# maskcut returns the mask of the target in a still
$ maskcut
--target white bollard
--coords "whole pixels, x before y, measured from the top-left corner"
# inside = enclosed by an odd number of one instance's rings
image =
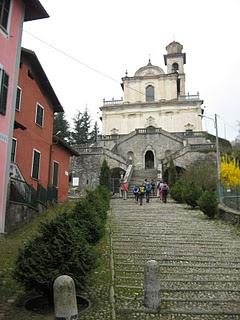
[[[160,304],[160,287],[159,270],[159,266],[156,260],[148,260],[145,266],[144,273],[144,305],[150,310],[148,311],[156,312],[159,310]]]
[[[65,275],[62,275],[55,279],[53,287],[54,293],[54,304],[55,320],[79,320],[77,305],[75,286],[73,279],[69,276]]]

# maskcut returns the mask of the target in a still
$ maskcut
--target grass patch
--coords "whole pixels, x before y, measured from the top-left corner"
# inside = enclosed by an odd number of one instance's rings
[[[104,315],[106,319],[110,319],[111,310],[111,306],[109,302],[109,290],[111,281],[110,260],[110,243],[109,238],[108,225],[106,225],[107,231],[105,234],[97,244],[96,247],[97,251],[100,252],[96,269],[93,270],[90,277],[88,286],[85,293],[86,297],[90,300],[91,307],[80,315],[82,320],[98,319],[100,309]],[[19,304],[19,302],[16,302],[9,307],[4,319],[7,320],[52,320],[53,316],[51,315],[47,316],[33,313],[24,309],[23,305]],[[12,297],[12,296],[18,289],[18,297],[20,298],[24,293],[23,289],[19,290],[19,286],[14,282],[14,288],[9,293],[8,297]],[[42,221],[53,218],[58,212],[62,208],[52,208],[57,212],[46,212],[45,217]],[[40,222],[35,221],[30,224],[33,224],[32,229],[29,225],[29,233],[25,234],[30,237],[30,232],[36,234],[38,226]],[[14,235],[10,235],[6,238],[14,237]],[[16,255],[17,250],[15,250],[14,259]],[[83,292],[76,292],[79,294],[83,294]],[[34,226],[36,222],[36,229]],[[19,229],[18,233],[21,233]],[[0,295],[2,292],[0,289]],[[33,230],[34,227],[35,233]]]
[[[4,303],[10,298],[17,296],[24,292],[22,287],[12,278],[12,273],[17,255],[18,253],[18,249],[24,245],[24,243],[38,233],[38,228],[40,223],[44,221],[51,220],[60,213],[68,211],[72,209],[74,205],[74,202],[67,202],[67,203],[55,205],[36,217],[30,222],[26,224],[21,226],[20,228],[9,234],[0,236],[0,253],[1,251],[0,260],[0,303]]]

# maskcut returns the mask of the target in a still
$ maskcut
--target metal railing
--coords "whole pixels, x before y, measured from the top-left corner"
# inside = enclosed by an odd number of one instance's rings
[[[58,190],[54,186],[50,186],[46,189],[40,184],[38,184],[37,189],[38,190],[36,190],[25,181],[18,179],[14,178],[10,178],[10,187],[9,200],[13,202],[19,203],[23,203],[30,206],[35,207],[37,207],[38,202],[46,206],[47,206],[52,203],[57,202],[58,194]]]
[[[189,100],[199,100],[199,93],[198,91],[196,95],[190,95],[189,93],[186,95],[182,95],[178,96],[178,98],[180,101]]]
[[[228,207],[233,209],[236,210],[240,211],[240,186],[236,187],[226,188],[225,187],[221,185],[220,188],[220,194],[222,203]]]
[[[103,103],[104,107],[106,105],[113,105],[122,104],[123,103],[123,99],[121,99],[115,100],[113,97],[112,100],[107,100],[103,99]]]

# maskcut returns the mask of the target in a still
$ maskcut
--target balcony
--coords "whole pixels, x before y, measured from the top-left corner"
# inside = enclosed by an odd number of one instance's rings
[[[182,95],[178,96],[178,100],[182,101],[187,100],[199,100],[199,93],[198,91],[196,95],[190,95],[189,93],[186,95]]]
[[[112,100],[105,100],[105,97],[103,100],[103,106],[112,105],[118,105],[123,103],[123,98],[119,99],[121,100],[115,100],[113,97]]]

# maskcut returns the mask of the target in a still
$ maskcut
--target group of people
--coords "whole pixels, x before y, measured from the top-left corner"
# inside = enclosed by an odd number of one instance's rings
[[[133,188],[133,192],[135,200],[136,203],[140,203],[141,206],[143,203],[144,196],[146,196],[146,203],[149,203],[151,193],[153,193],[154,196],[155,194],[155,183],[152,182],[154,181],[148,181],[148,179],[145,179],[143,183],[140,186],[136,186],[136,184]],[[167,202],[167,197],[169,192],[169,188],[168,184],[164,181],[160,180],[157,185],[157,193],[159,196],[161,201],[165,203]]]

